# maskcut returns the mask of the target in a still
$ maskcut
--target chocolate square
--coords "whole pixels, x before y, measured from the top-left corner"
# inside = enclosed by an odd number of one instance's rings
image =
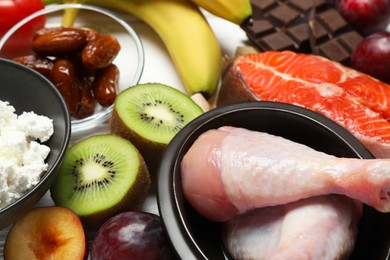
[[[326,0],[292,0],[287,4],[294,7],[302,12],[308,12],[313,8],[319,8],[326,4]]]
[[[275,32],[275,28],[271,23],[266,20],[254,20],[252,25],[249,27],[248,28],[248,33],[249,33],[254,37],[259,37]]]
[[[350,53],[335,39],[333,39],[319,46],[318,45],[319,54],[328,58],[334,61],[339,62],[345,64],[349,61],[350,55]]]
[[[286,5],[280,5],[267,14],[269,19],[274,19],[274,23],[279,25],[280,26],[286,26],[290,24],[293,20],[298,18],[301,14],[290,7]]]
[[[291,27],[286,30],[286,34],[296,42],[300,48],[299,50],[305,51],[303,50],[310,48],[309,35],[309,31],[310,29],[308,24],[306,24],[302,23],[304,24],[299,24],[295,26]]]
[[[342,32],[348,30],[349,25],[337,10],[332,8],[324,12],[320,13],[317,15],[317,19],[321,24],[328,32],[329,34],[334,35],[340,34]]]
[[[340,43],[351,53],[352,53],[355,48],[363,39],[363,38],[360,34],[355,31],[350,31],[339,36],[338,38]]]
[[[261,38],[260,39],[258,43],[262,46],[264,50],[292,50],[296,47],[294,43],[285,33],[281,32],[277,32],[272,34]]]

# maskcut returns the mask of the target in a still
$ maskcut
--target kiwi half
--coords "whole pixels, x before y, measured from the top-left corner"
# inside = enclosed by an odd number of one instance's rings
[[[147,197],[150,186],[150,180],[148,170],[142,157],[135,146],[128,141],[118,136],[110,134],[103,134],[89,137],[80,141],[69,148],[66,152],[64,161],[59,171],[58,176],[50,189],[51,196],[56,206],[63,206],[71,209],[80,217],[85,227],[89,229],[96,229],[109,218],[123,211],[128,210],[139,209],[141,205]]]
[[[129,88],[121,92],[117,97],[115,102],[111,120],[111,132],[129,140],[138,148],[145,159],[150,171],[156,171],[156,168],[159,163],[163,151],[176,134],[187,124],[195,118],[202,114],[203,110],[188,96],[182,92],[172,87],[158,83],[144,83]]]

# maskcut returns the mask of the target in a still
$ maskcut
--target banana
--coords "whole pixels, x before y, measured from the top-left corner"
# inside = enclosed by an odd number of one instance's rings
[[[252,8],[250,0],[190,0],[205,10],[216,16],[224,19],[234,23],[238,25],[241,25],[245,19],[249,18],[252,14]]]
[[[68,27],[73,25],[76,17],[78,13],[78,10],[76,9],[66,9],[62,18],[61,24],[63,25],[61,26],[68,26]],[[78,3],[81,1],[79,0],[64,0],[62,1],[66,4]]]
[[[220,47],[216,37],[210,26],[197,5],[189,0],[77,0],[83,2],[111,9],[115,9],[129,13],[139,18],[147,24],[159,35],[171,57],[181,79],[189,95],[197,93],[201,93],[207,98],[212,97],[218,86],[221,74],[222,60],[222,55]]]

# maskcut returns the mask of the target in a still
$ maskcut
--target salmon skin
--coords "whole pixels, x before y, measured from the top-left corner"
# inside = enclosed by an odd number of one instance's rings
[[[238,56],[224,76],[218,96],[217,106],[244,101],[253,101],[258,100],[282,102],[300,106],[325,115],[348,130],[365,145],[368,150],[377,158],[390,158],[390,85],[338,63],[316,55],[296,53],[291,51],[267,51],[267,52],[248,54]]]

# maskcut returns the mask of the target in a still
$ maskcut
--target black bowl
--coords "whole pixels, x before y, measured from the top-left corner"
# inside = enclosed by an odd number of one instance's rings
[[[353,136],[346,130],[334,122],[319,114],[300,107],[282,103],[257,101],[253,102],[239,103],[221,107],[212,110],[195,119],[180,131],[168,146],[161,163],[158,178],[158,206],[165,228],[178,256],[183,259],[229,259],[228,254],[224,251],[220,235],[220,224],[208,221],[197,213],[184,198],[181,183],[180,163],[183,157],[195,140],[205,131],[226,125],[242,127],[281,136],[299,143],[305,144],[317,150],[340,157],[362,158],[371,159],[375,157]],[[390,221],[389,214],[383,214],[365,206],[363,216],[359,228],[358,240],[351,259],[388,259],[390,240]]]
[[[0,210],[0,230],[13,223],[19,217],[34,206],[40,200],[50,187],[55,178],[57,171],[63,160],[64,154],[69,142],[71,133],[70,126],[70,120],[66,106],[60,94],[54,86],[44,77],[38,73],[20,64],[4,59],[0,59],[0,100],[9,102],[15,109],[18,115],[25,111],[27,112],[32,111],[37,114],[46,116],[53,119],[54,128],[54,132],[50,140],[43,144],[49,146],[51,150],[46,160],[49,166],[47,171],[42,177],[40,182],[15,202],[1,209]]]

